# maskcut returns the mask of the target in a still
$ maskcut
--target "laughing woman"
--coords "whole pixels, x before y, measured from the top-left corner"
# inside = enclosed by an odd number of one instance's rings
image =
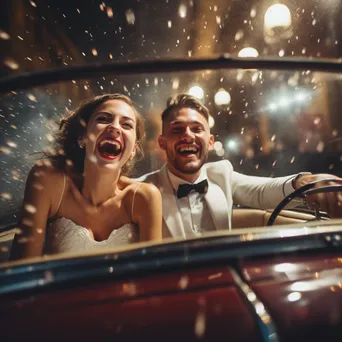
[[[142,118],[129,98],[120,94],[108,94],[91,98],[83,103],[73,112],[61,121],[60,128],[53,151],[46,154],[47,159],[39,163],[32,168],[27,181],[22,215],[12,251],[13,258],[22,258],[39,256],[43,253],[82,252],[102,248],[108,248],[139,241],[160,240],[162,219],[160,192],[155,186],[134,181],[124,176],[132,166],[135,155],[142,152],[141,141],[144,135]]]

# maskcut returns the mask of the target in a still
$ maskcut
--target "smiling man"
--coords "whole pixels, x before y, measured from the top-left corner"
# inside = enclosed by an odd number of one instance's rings
[[[155,184],[161,190],[163,205],[163,237],[180,237],[187,238],[197,236],[204,232],[222,229],[231,229],[231,220],[233,203],[253,208],[264,209],[272,209],[286,196],[299,187],[307,183],[328,178],[333,178],[341,182],[341,179],[336,176],[323,174],[315,175],[304,173],[283,177],[273,178],[248,176],[234,171],[232,165],[228,160],[206,163],[209,151],[213,149],[214,137],[210,132],[209,123],[209,111],[200,101],[190,95],[182,94],[175,99],[169,100],[166,108],[162,114],[162,134],[158,140],[160,148],[166,152],[167,162],[160,170],[141,176],[139,180]],[[339,194],[323,194],[308,199],[310,203],[317,202],[321,209],[329,212],[334,216],[341,216],[341,209],[338,203],[342,201]]]

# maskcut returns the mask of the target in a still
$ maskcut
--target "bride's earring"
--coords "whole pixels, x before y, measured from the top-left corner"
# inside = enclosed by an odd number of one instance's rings
[[[132,152],[130,157],[129,160],[132,160],[134,158],[135,154],[135,152]]]

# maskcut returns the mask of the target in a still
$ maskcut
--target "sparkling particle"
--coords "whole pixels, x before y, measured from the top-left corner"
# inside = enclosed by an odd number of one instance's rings
[[[286,52],[282,49],[281,49],[278,54],[280,56],[278,57],[283,57],[285,53]]]
[[[136,290],[136,285],[133,283],[127,283],[123,284],[123,291],[129,295],[132,296],[136,295],[137,289]]]
[[[9,141],[8,140],[7,145],[13,148],[17,148],[17,144],[11,141]]]
[[[322,153],[324,149],[325,144],[324,143],[323,141],[322,141],[318,143],[317,148],[316,147],[317,152]]]
[[[19,67],[19,65],[14,59],[10,58],[5,58],[4,61],[4,65],[9,68],[13,70],[17,70]]]
[[[208,279],[211,280],[217,279],[222,277],[223,273],[220,272],[220,273],[209,275]]]
[[[174,79],[172,82],[172,88],[173,90],[177,90],[179,87],[179,79]]]
[[[244,34],[245,33],[241,30],[238,30],[235,35],[234,39],[237,41],[241,40],[243,38]]]
[[[187,7],[183,4],[182,3],[179,7],[179,8],[178,12],[180,17],[183,18],[185,18],[187,14]]]
[[[15,180],[19,180],[20,178],[20,174],[18,170],[15,169],[11,171],[12,175],[12,179]]]
[[[135,24],[135,16],[134,12],[130,9],[126,11],[126,20],[128,24],[133,25]]]
[[[11,152],[12,151],[8,148],[4,146],[0,146],[0,152],[5,153],[3,154],[9,155]]]
[[[36,207],[30,204],[26,204],[24,207],[24,209],[28,212],[32,214],[36,213],[37,211]]]
[[[93,48],[92,51],[93,56],[98,56],[98,54],[97,49]]]
[[[12,199],[12,195],[9,193],[1,193],[1,198],[7,200],[11,200]]]
[[[294,163],[295,159],[295,157],[293,156],[290,162],[292,165]]]
[[[36,3],[33,1],[31,0],[29,1],[30,3],[33,7],[37,7]]]
[[[205,313],[203,309],[201,309],[198,313],[196,317],[194,329],[195,335],[198,337],[196,338],[201,338],[204,336],[206,328],[206,317]]]
[[[178,284],[179,288],[183,290],[187,288],[189,281],[189,277],[187,276],[182,276],[180,279]]]
[[[33,102],[37,102],[37,101],[36,97],[32,94],[28,94],[27,96],[29,100]]]
[[[11,39],[10,38],[10,35],[4,31],[0,30],[0,39],[7,40]]]
[[[113,9],[111,7],[107,7],[106,11],[107,13],[107,15],[109,18],[113,18],[114,12],[113,14]]]
[[[168,28],[171,28],[172,26],[172,22],[170,19],[168,22]]]

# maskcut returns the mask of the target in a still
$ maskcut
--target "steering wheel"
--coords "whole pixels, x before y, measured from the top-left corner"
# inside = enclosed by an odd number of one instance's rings
[[[300,198],[304,200],[307,196],[320,193],[333,192],[342,192],[342,185],[333,185],[323,186],[318,188],[314,188],[317,183],[328,182],[333,182],[338,183],[342,181],[331,178],[326,178],[328,179],[319,180],[305,185],[296,190],[284,198],[276,207],[273,211],[267,223],[267,226],[272,226],[280,212],[295,198]],[[319,212],[319,208],[315,208],[315,215],[318,221],[320,217]]]

